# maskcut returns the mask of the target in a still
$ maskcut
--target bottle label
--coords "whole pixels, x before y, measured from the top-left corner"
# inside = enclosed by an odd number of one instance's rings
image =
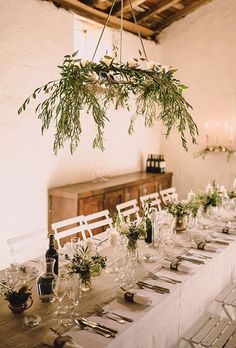
[[[165,168],[166,166],[166,162],[165,161],[161,161],[160,164],[160,168]]]

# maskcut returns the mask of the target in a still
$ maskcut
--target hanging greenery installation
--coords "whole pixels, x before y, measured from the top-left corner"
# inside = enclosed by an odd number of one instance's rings
[[[125,107],[129,112],[135,100],[135,109],[131,117],[128,133],[133,133],[135,120],[139,116],[143,117],[145,126],[150,127],[158,120],[162,122],[166,130],[165,134],[168,136],[173,128],[177,128],[180,135],[183,147],[187,150],[187,143],[185,133],[187,129],[190,134],[192,143],[196,143],[198,132],[197,126],[189,112],[192,107],[183,96],[183,91],[186,87],[178,80],[174,78],[175,69],[148,61],[143,69],[144,58],[130,59],[125,63],[120,63],[110,56],[105,56],[98,63],[77,58],[77,51],[71,55],[65,55],[62,65],[58,66],[60,70],[60,80],[51,81],[35,90],[24,102],[18,111],[18,115],[27,109],[28,104],[40,94],[45,94],[47,98],[36,107],[36,113],[42,124],[42,134],[54,122],[56,129],[53,148],[55,153],[64,146],[65,142],[69,141],[72,154],[79,144],[82,131],[81,120],[81,112],[85,109],[93,118],[97,130],[92,147],[104,150],[104,129],[108,119],[107,112],[113,104],[116,109]]]

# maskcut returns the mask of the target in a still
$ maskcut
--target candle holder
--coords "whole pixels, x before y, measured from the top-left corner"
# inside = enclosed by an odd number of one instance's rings
[[[233,153],[235,153],[236,151],[232,146],[231,140],[230,142],[229,140],[229,145],[218,145],[220,144],[214,145],[209,145],[209,137],[207,134],[206,139],[206,147],[199,151],[194,154],[194,158],[202,156],[203,160],[207,154],[219,153],[223,153],[227,154],[227,160],[228,162]]]

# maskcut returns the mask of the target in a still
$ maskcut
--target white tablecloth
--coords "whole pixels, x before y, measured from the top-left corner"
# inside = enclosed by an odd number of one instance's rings
[[[119,332],[115,339],[111,338],[107,339],[99,335],[83,331],[75,327],[68,332],[78,344],[84,348],[176,348],[180,346],[180,341],[181,337],[193,324],[207,308],[218,294],[221,292],[234,277],[236,266],[236,236],[229,236],[235,239],[229,246],[221,247],[219,252],[202,252],[203,254],[212,256],[212,259],[206,260],[204,265],[191,266],[195,269],[191,274],[187,274],[165,270],[161,270],[158,274],[169,275],[170,277],[182,280],[181,284],[173,285],[161,282],[159,284],[170,288],[170,294],[158,294],[150,290],[138,290],[139,292],[147,295],[152,298],[152,305],[148,307],[144,307],[140,305],[123,303],[122,301],[115,300],[103,308],[111,309],[134,319],[134,323],[126,323],[122,325],[103,318],[90,317],[96,321],[117,329]]]

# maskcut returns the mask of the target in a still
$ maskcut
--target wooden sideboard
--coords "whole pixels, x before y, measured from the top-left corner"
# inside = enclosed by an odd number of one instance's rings
[[[48,222],[49,232],[51,229],[51,224],[58,221],[79,215],[85,215],[97,212],[107,208],[112,213],[116,211],[116,205],[123,202],[133,199],[137,199],[139,203],[140,196],[159,191],[166,188],[171,187],[172,181],[172,173],[155,174],[142,172],[121,175],[109,178],[107,181],[98,183],[92,182],[84,182],[48,189]]]

